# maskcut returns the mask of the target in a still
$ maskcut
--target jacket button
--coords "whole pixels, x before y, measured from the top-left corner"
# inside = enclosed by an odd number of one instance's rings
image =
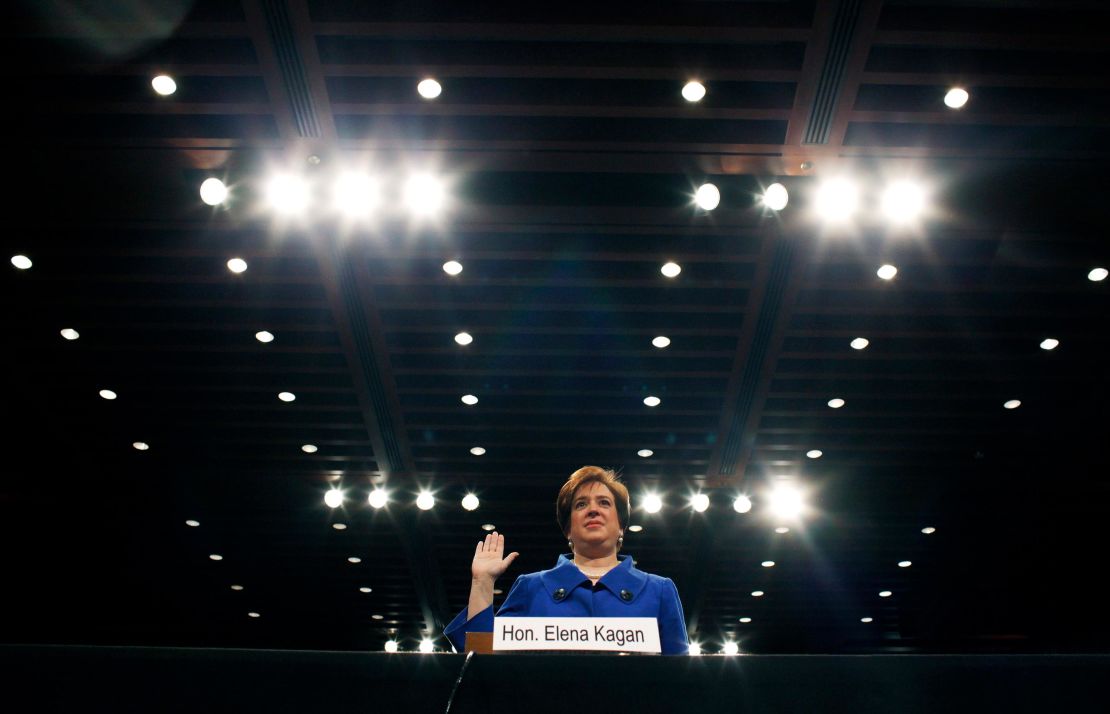
[[[556,601],[561,601],[566,598],[567,593],[564,588],[559,588],[554,592],[553,596]]]
[[[632,593],[626,589],[622,589],[620,592],[620,597],[624,602],[630,602],[633,598]]]

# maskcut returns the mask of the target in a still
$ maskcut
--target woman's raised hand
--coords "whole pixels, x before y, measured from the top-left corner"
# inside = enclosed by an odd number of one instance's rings
[[[484,540],[478,542],[472,564],[472,578],[478,580],[486,579],[493,581],[503,574],[518,556],[519,552],[513,552],[503,558],[505,537],[495,531],[486,536]]]

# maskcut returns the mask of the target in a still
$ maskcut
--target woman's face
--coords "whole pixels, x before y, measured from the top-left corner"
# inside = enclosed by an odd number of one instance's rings
[[[578,487],[571,504],[570,532],[568,536],[575,546],[576,551],[587,550],[596,553],[602,551],[616,553],[618,539],[622,534],[613,494],[606,485],[596,482],[590,482]]]

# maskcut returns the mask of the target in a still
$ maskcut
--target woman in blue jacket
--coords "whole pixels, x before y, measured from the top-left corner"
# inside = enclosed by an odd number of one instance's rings
[[[554,568],[518,577],[496,616],[567,617],[657,617],[663,654],[688,654],[688,641],[682,606],[673,581],[635,569],[631,556],[617,554],[623,543],[623,531],[629,520],[630,502],[628,491],[612,471],[586,465],[574,472],[560,490],[556,503],[557,520],[572,552],[560,556]],[[494,532],[477,544],[472,565],[472,582],[469,604],[444,630],[458,652],[464,649],[465,633],[493,631],[493,592],[496,579],[503,574],[520,553],[513,552],[504,557],[504,535]]]

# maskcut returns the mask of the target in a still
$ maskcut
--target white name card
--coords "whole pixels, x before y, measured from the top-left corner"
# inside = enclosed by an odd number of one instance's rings
[[[652,653],[661,653],[658,625],[655,618],[641,617],[630,618],[610,617],[499,617],[494,619],[493,651],[598,651]]]

